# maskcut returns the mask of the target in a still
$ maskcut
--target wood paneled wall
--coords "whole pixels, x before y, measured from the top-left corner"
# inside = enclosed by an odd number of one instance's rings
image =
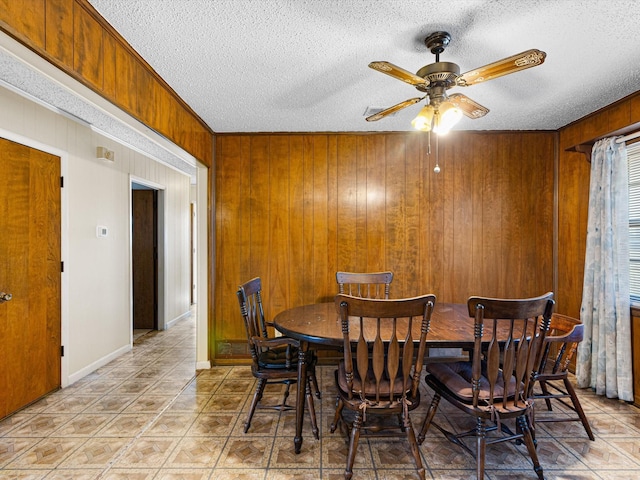
[[[558,290],[556,297],[556,311],[579,318],[582,298],[590,174],[590,165],[585,155],[569,149],[582,144],[593,144],[596,139],[627,131],[640,129],[640,93],[636,93],[559,130],[558,192],[558,264],[557,268]]]
[[[78,80],[145,124],[161,133],[193,155],[209,168],[213,159],[213,132],[193,111],[96,11],[86,0],[0,0],[0,29],[7,33],[68,74]]]
[[[235,293],[239,284],[255,276],[262,276],[266,313],[270,317],[283,309],[307,303],[329,301],[336,293],[335,272],[339,270],[366,271],[392,270],[395,275],[390,294],[396,297],[435,293],[442,302],[463,302],[472,294],[513,297],[534,296],[553,290],[553,180],[556,134],[548,132],[488,133],[453,132],[439,141],[439,174],[434,173],[435,145],[427,156],[426,135],[415,133],[362,134],[216,135],[215,199],[215,290],[210,345],[214,362],[233,357],[247,343]]]

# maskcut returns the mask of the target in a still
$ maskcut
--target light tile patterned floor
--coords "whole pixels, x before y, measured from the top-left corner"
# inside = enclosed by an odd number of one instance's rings
[[[318,372],[323,398],[315,403],[319,418],[320,440],[313,439],[307,418],[302,453],[293,454],[294,412],[257,411],[248,434],[243,434],[243,426],[254,383],[249,367],[217,367],[195,373],[195,328],[193,318],[179,322],[167,331],[150,333],[136,339],[133,350],[73,385],[50,395],[31,406],[0,422],[0,479],[185,479],[194,480],[217,479],[342,479],[347,448],[341,435],[328,433],[334,407],[332,366],[320,367]],[[589,441],[579,422],[538,424],[538,452],[547,480],[640,479],[640,410],[626,403],[598,397],[582,389],[579,393],[597,440]],[[412,459],[404,442],[370,440],[361,442],[354,471],[354,479],[367,480],[417,479]],[[467,479],[475,477],[475,461],[470,455],[448,441],[433,428],[421,448],[428,479]],[[487,449],[487,479],[537,479],[524,447],[506,443]],[[469,419],[448,407],[443,400],[437,420],[459,431],[470,426]],[[430,395],[425,386],[423,404],[413,415],[414,425],[421,426]],[[266,392],[264,402],[279,402],[279,386]],[[561,408],[551,415],[566,415]],[[538,416],[550,414],[538,411]]]

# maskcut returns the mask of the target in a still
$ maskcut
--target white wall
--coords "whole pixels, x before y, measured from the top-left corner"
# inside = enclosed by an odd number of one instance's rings
[[[105,137],[87,127],[0,86],[0,135],[13,140],[21,138],[42,149],[62,153],[66,159],[63,163],[65,182],[63,201],[63,258],[65,265],[63,284],[63,340],[65,348],[63,363],[63,386],[75,381],[131,348],[130,213],[130,175],[164,187],[166,236],[165,241],[165,317],[159,323],[168,324],[189,313],[190,288],[189,255],[189,206],[190,180],[188,176]],[[96,148],[99,144],[115,152],[115,162],[96,159]],[[96,238],[97,225],[108,226],[107,238]]]

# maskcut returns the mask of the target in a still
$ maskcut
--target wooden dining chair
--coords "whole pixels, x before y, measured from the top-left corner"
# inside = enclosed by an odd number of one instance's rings
[[[340,423],[345,426],[350,440],[344,479],[351,479],[360,436],[401,436],[407,439],[421,480],[426,477],[409,412],[417,408],[420,402],[419,386],[426,346],[426,339],[435,302],[435,295],[393,300],[361,298],[338,293],[335,298],[335,305],[339,313],[343,338],[343,358],[334,374],[338,391],[335,416],[330,428],[333,434]],[[415,323],[420,327],[417,335],[411,330]],[[393,416],[393,422],[376,421]],[[355,352],[351,349],[352,342],[356,342]],[[347,418],[345,409],[354,420]]]
[[[281,404],[273,406],[259,406],[263,408],[270,408],[279,411],[286,411],[296,408],[287,404],[291,384],[296,384],[298,377],[298,352],[299,344],[297,340],[286,337],[270,337],[267,328],[273,325],[265,320],[262,298],[261,278],[257,277],[239,286],[237,294],[241,312],[246,330],[249,350],[252,360],[251,366],[253,376],[258,380],[244,427],[244,434],[248,431],[254,414],[262,398],[265,388],[269,384],[277,383],[286,385]],[[315,358],[311,355],[307,368],[306,400],[311,420],[312,429],[315,439],[319,438],[313,397],[311,393],[311,385],[313,384],[318,395],[315,367]]]
[[[347,272],[337,271],[336,278],[339,293],[365,298],[389,298],[390,286],[393,279],[393,273],[389,271],[367,273]]]
[[[566,417],[551,417],[540,415],[535,416],[535,423],[548,422],[558,422],[577,421],[581,422],[590,440],[594,441],[594,436],[587,418],[569,378],[569,367],[579,344],[583,339],[584,327],[580,320],[565,315],[554,313],[551,318],[550,330],[545,340],[541,365],[538,373],[532,386],[534,387],[530,396],[534,399],[544,399],[549,412],[553,410],[551,400],[555,399],[567,408],[573,411],[577,415]],[[539,385],[540,391],[534,388]],[[567,397],[571,404],[566,401]]]
[[[540,366],[542,350],[550,321],[554,303],[551,292],[539,297],[527,299],[495,299],[480,297],[468,298],[468,313],[475,321],[474,338],[474,348],[471,360],[451,363],[431,363],[426,366],[426,382],[435,392],[418,438],[421,445],[431,425],[435,426],[449,440],[476,456],[478,480],[484,479],[486,446],[510,440],[524,441],[539,479],[544,480],[543,470],[539,463],[529,420],[533,409],[532,403],[528,397],[530,386]],[[476,418],[476,425],[470,432],[454,433],[446,430],[433,420],[442,397],[460,410]],[[475,453],[461,440],[469,435],[476,438]],[[506,338],[497,338],[498,326],[506,323],[508,333]],[[505,422],[515,418],[516,426],[515,433]],[[493,431],[497,432],[494,437],[487,434]]]

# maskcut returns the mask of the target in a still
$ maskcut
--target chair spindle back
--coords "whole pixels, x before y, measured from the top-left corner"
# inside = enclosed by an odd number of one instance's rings
[[[435,295],[426,295],[414,298],[389,300],[360,298],[339,293],[335,298],[335,304],[340,316],[343,335],[345,369],[351,398],[375,397],[375,402],[386,401],[392,402],[417,395],[426,347],[426,339],[435,302]],[[361,380],[361,391],[354,390],[354,375]],[[351,342],[357,339],[354,360]],[[417,336],[413,327],[416,322],[420,325]],[[402,385],[402,388],[392,388],[396,385]]]
[[[368,273],[344,272],[340,271],[336,273],[336,280],[338,284],[339,293],[357,297],[367,298],[388,299],[390,292],[390,286],[393,279],[393,273],[389,271]]]
[[[469,316],[475,316],[474,347],[472,370],[473,402],[474,408],[494,405],[506,410],[512,408],[524,408],[532,379],[540,367],[543,345],[549,326],[554,303],[550,293],[533,299],[497,299],[478,297],[471,297],[468,301]],[[480,382],[482,377],[488,382],[489,398],[480,398],[481,387]],[[508,338],[498,338],[498,324],[508,324]],[[495,404],[496,399],[500,405]]]

